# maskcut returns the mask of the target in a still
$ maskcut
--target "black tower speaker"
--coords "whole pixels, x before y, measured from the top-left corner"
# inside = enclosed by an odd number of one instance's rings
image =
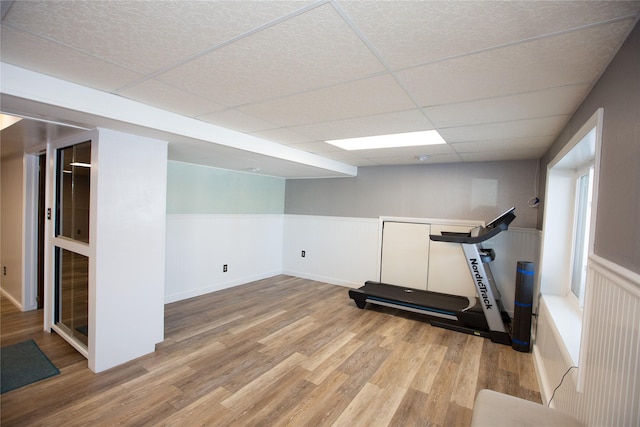
[[[534,263],[523,261],[517,261],[517,270],[515,296],[514,307],[514,320],[512,334],[512,348],[518,351],[525,352],[529,352],[531,348],[531,331],[532,309],[533,295],[534,273],[535,275]]]

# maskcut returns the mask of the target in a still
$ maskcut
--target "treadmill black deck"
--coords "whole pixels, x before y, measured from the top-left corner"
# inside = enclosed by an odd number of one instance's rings
[[[452,316],[457,316],[457,314],[469,306],[469,299],[466,297],[433,292],[408,288],[376,282],[368,281],[361,288],[349,290],[349,296],[357,303],[358,307],[363,308],[367,299],[396,305],[400,305],[428,312],[436,312]]]

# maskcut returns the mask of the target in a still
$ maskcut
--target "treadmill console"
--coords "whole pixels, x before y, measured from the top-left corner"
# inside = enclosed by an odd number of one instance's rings
[[[485,227],[488,228],[494,228],[500,224],[502,224],[506,222],[507,226],[515,217],[515,214],[512,213],[515,211],[515,207],[512,207],[506,211],[493,220],[489,222],[489,224]]]
[[[430,235],[430,239],[434,241],[475,244],[485,241],[508,229],[509,224],[515,219],[515,207],[512,207],[491,221],[484,227],[476,227],[468,233],[459,233],[443,232],[439,235]]]

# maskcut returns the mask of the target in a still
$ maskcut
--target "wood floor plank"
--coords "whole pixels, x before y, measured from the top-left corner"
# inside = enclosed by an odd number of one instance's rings
[[[239,326],[229,329],[229,333],[236,335],[249,329],[257,326],[264,322],[265,322],[279,316],[283,315],[287,313],[287,311],[283,309],[272,312],[266,313],[258,317],[254,318],[247,322],[246,322]]]
[[[375,332],[380,335],[381,335],[385,338],[380,345],[381,347],[393,349],[397,344],[404,340],[405,336],[409,333],[414,323],[400,316],[392,316]]]
[[[394,415],[389,424],[391,426],[423,426],[432,425],[430,417],[432,415],[427,408],[426,402],[428,401],[429,395],[420,391],[410,388],[406,392],[402,401],[395,412]]]
[[[258,342],[266,346],[263,350],[264,353],[270,347],[286,347],[298,341],[301,337],[318,328],[318,323],[310,316],[306,316],[298,320],[258,340]]]
[[[537,390],[538,388],[537,378],[532,358],[531,358],[529,353],[516,352],[516,357],[518,364],[519,385],[525,389],[533,390]]]
[[[166,427],[201,426],[214,425],[224,417],[230,415],[228,409],[219,404],[219,402],[229,397],[230,393],[222,387],[218,387],[213,391],[204,395],[189,405],[177,411],[166,419],[159,421],[158,426]]]
[[[279,425],[278,421],[295,407],[299,401],[303,400],[315,389],[315,385],[303,379],[303,368],[296,366],[271,383],[267,389],[263,389],[260,399],[255,399],[250,409],[243,411],[242,416],[236,419],[234,424],[248,426],[272,426]]]
[[[305,398],[300,400],[290,411],[283,415],[276,425],[291,426],[322,426],[331,425],[344,410],[351,401],[337,391],[351,377],[341,372],[332,371],[326,376],[324,381],[316,384],[319,386],[314,388]]]
[[[355,396],[347,407],[333,424],[333,427],[346,427],[369,426],[369,413],[370,409],[381,397],[383,390],[371,383],[366,383],[362,389]]]
[[[235,313],[228,316],[215,319],[207,322],[198,327],[194,327],[193,324],[185,326],[181,332],[173,334],[173,339],[177,342],[181,342],[185,340],[224,326],[230,323],[232,323],[244,318],[244,315]]]
[[[455,403],[451,403],[447,408],[447,412],[444,423],[444,426],[466,426],[470,425],[471,421],[472,413],[472,409],[461,406]]]
[[[228,398],[221,402],[222,405],[237,412],[241,411],[248,406],[248,402],[260,396],[265,388],[270,384],[305,360],[306,356],[294,352],[294,354],[241,389],[234,393]]]
[[[153,389],[153,393],[143,392],[133,393],[129,393],[130,398],[114,410],[112,405],[106,404],[105,407],[112,406],[112,410],[104,414],[101,409],[94,411],[92,415],[96,416],[94,423],[101,427],[126,424],[135,425],[156,425],[160,420],[165,419],[175,413],[177,410],[167,403],[169,399],[179,394],[181,391],[172,385],[161,385]],[[90,423],[83,423],[84,427]]]
[[[451,402],[465,408],[472,409],[476,394],[476,389],[483,344],[485,339],[471,335],[468,335],[460,363],[460,368],[457,376],[455,380],[454,390],[452,395]]]
[[[480,338],[434,327],[419,315],[376,305],[359,310],[348,296],[348,288],[284,275],[274,277],[165,305],[165,341],[157,345],[156,352],[96,375],[89,370],[85,359],[56,334],[42,331],[42,311],[21,313],[5,297],[0,297],[0,337],[3,346],[32,338],[59,369],[61,374],[4,394],[0,399],[0,422],[3,426],[112,426],[315,426],[468,426],[474,398],[480,388],[489,388],[539,402],[540,396],[531,355]]]
[[[453,379],[457,377],[458,372],[460,365],[446,358],[446,354],[438,371],[427,400],[426,405],[432,422],[438,425],[445,425],[445,421],[452,394],[454,387],[454,383]]]
[[[309,381],[317,385],[321,384],[331,375],[364,344],[362,341],[354,340],[350,340],[342,346],[321,363],[314,368],[305,378]],[[306,368],[310,359],[308,359],[300,365]]]
[[[174,407],[181,408],[192,403],[204,395],[222,386],[232,393],[237,391],[265,373],[282,361],[279,357],[266,356],[258,352],[255,342],[238,342],[236,346],[228,347],[228,352],[217,358],[195,362],[190,365],[197,372],[178,381],[174,384],[183,391],[183,395],[169,401]]]
[[[349,342],[356,336],[354,333],[346,331],[341,334],[333,340],[325,345],[300,365],[309,371],[313,371],[341,348]]]
[[[202,358],[211,358],[227,350],[227,346],[217,341],[206,342],[200,347],[191,346],[187,347],[182,347],[169,353],[153,355],[152,356],[140,359],[139,363],[146,369],[151,370],[160,370],[170,368],[178,364],[182,365],[192,363]]]
[[[412,382],[411,387],[427,394],[431,392],[435,380],[447,352],[447,348],[441,345],[433,344],[428,347],[425,358],[414,379]]]
[[[379,387],[384,388],[394,385],[400,388],[407,389],[415,377],[427,354],[420,346],[418,347],[406,342],[402,342],[395,345],[392,351],[369,381]]]

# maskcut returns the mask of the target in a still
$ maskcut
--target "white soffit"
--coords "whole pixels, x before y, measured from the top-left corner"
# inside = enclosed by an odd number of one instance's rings
[[[0,63],[2,78],[0,89],[3,95],[9,96],[88,115],[92,115],[114,121],[118,131],[117,122],[165,134],[170,143],[176,134],[179,138],[193,139],[244,151],[330,171],[335,176],[356,176],[357,167],[340,163],[320,156],[268,141],[249,135],[223,128],[152,107],[117,96],[91,89],[13,66],[8,64]],[[7,107],[7,102],[3,101],[3,109]],[[146,136],[142,130],[141,134]]]

